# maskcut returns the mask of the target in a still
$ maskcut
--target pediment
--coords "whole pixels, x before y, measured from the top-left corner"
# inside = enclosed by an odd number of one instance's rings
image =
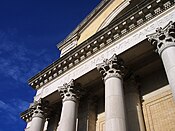
[[[78,44],[80,44],[87,39],[108,25],[109,25],[109,24],[120,12],[121,11],[128,5],[130,0],[113,0],[110,4],[105,7],[105,9],[104,9],[98,14],[97,15],[94,19],[87,24],[86,28],[84,28],[84,29],[80,31],[80,39],[78,40]]]
[[[128,5],[130,0],[102,0],[102,1],[80,24],[65,40],[57,45],[60,50],[64,52],[62,54],[61,56],[65,54],[65,52],[69,52],[70,49],[73,48],[77,46],[86,40],[100,30],[107,26],[116,16],[118,14]],[[77,35],[80,37],[77,37],[76,42],[72,48],[71,44],[75,42],[74,36]],[[69,50],[66,50],[67,49]]]
[[[70,51],[74,48],[81,44],[89,38],[109,25],[110,23],[118,21],[119,22],[123,21],[124,18],[122,17],[127,17],[128,13],[132,12],[132,11],[136,10],[138,3],[143,4],[141,5],[147,4],[147,3],[152,0],[143,1],[145,0],[103,0],[90,14],[86,17],[72,33],[62,42],[58,45],[58,47],[61,51],[61,56],[62,56]],[[79,36],[75,38],[75,36]]]

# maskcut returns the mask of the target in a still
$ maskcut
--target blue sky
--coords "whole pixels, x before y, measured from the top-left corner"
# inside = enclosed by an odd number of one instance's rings
[[[60,41],[64,39],[101,0],[72,0],[68,1],[54,0],[0,0],[0,124],[0,131],[22,131],[25,127],[25,123],[20,118],[19,114],[26,109],[33,100],[33,96],[35,95],[35,91],[27,85],[27,80],[48,65],[54,61],[59,58],[59,52],[56,47],[56,44]]]

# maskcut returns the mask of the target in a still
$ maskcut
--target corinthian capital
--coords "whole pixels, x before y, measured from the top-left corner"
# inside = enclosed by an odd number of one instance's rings
[[[109,59],[106,59],[102,62],[104,63],[98,64],[97,65],[97,69],[102,75],[104,79],[105,80],[110,77],[114,77],[113,76],[120,78],[124,75],[124,71],[125,69],[123,60],[120,58],[115,54]]]
[[[160,27],[156,29],[156,32],[152,34],[145,36],[148,38],[148,42],[149,41],[157,48],[156,51],[158,51],[159,54],[161,54],[163,50],[171,46],[175,46],[175,22],[170,21],[167,26],[166,26],[163,28]]]
[[[58,89],[58,90],[63,101],[63,102],[69,100],[71,100],[77,102],[77,101],[79,98],[82,92],[81,91],[80,87],[77,83],[76,84],[74,80],[72,80],[68,83],[63,84],[63,86]]]
[[[47,101],[43,101],[41,98],[39,101],[35,101],[31,106],[33,106],[31,108],[33,109],[33,113],[32,117],[38,117],[45,118],[45,117],[47,110],[48,102]]]

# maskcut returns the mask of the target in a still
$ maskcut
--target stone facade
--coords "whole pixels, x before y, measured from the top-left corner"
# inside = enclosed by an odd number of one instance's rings
[[[107,0],[101,2],[93,12],[61,43],[59,48],[62,50],[62,57],[56,61],[51,65],[29,80],[29,84],[37,91],[34,101],[27,110],[21,113],[21,118],[27,122],[26,131],[118,131],[175,131],[175,60],[175,9],[173,0],[150,0],[146,1],[138,0],[126,0],[122,1],[114,0]]]
[[[169,86],[163,88],[168,88],[168,89],[161,89],[165,91],[160,91],[160,94],[159,92],[160,88],[158,91],[152,92],[153,97],[152,95],[151,97],[147,99],[145,97],[143,104],[143,110],[145,118],[145,122],[146,128],[147,131],[154,131],[152,130],[159,131],[164,131],[168,130],[173,131],[175,128],[175,104],[173,99],[171,90],[169,89]]]

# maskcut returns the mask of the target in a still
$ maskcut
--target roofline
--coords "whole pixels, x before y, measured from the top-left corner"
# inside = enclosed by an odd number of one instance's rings
[[[88,14],[77,27],[63,40],[57,44],[57,48],[61,48],[64,44],[71,40],[74,35],[75,34],[77,33],[78,34],[85,28],[83,27],[87,27],[85,26],[94,19],[94,17],[98,15],[98,13],[100,13],[106,6],[107,5],[114,1],[115,0],[103,0],[96,6],[97,7],[93,9],[89,14],[89,16]]]

